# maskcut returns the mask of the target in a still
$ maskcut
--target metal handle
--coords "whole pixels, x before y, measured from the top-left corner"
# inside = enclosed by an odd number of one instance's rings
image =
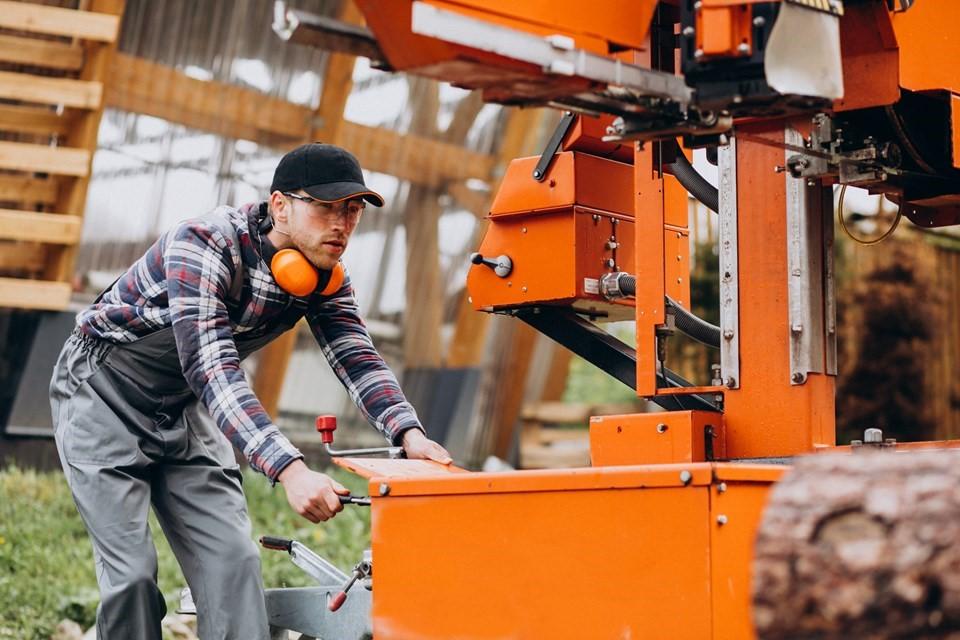
[[[475,252],[471,254],[470,259],[471,263],[478,265],[482,264],[491,268],[498,277],[504,278],[510,275],[512,271],[512,261],[510,257],[505,254],[501,255],[494,259],[486,258],[480,253]]]

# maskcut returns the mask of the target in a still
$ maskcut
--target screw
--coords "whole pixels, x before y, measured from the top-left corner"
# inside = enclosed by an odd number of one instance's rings
[[[722,526],[728,523],[728,518],[725,514],[721,514],[717,516],[717,521],[718,525]]]
[[[766,19],[762,16],[756,16],[753,21],[753,25],[756,27],[763,27],[766,23]]]
[[[793,382],[798,384],[803,382],[804,380],[804,376],[805,375],[800,372],[796,372],[792,374],[791,379]]]
[[[776,165],[773,170],[777,173],[784,173],[786,170],[785,166],[781,165]]]
[[[734,377],[731,376],[726,379],[725,384],[726,388],[734,388],[736,385],[736,381]]]
[[[694,55],[695,59],[699,59],[703,58],[704,54],[703,50],[701,49],[697,49],[694,53]]]
[[[691,26],[686,26],[682,31],[682,35],[688,38],[693,36],[695,32],[695,29]]]
[[[524,285],[521,289],[522,292],[526,293],[527,291],[527,287],[525,286]]]
[[[390,488],[389,484],[385,483],[381,483],[378,488],[379,494],[381,496],[387,496],[390,492]]]
[[[728,340],[732,340],[733,339],[735,334],[733,330],[731,329],[728,329],[724,330],[723,335],[724,339]]]
[[[542,172],[539,170],[534,170],[533,175],[535,178],[539,178],[542,176]]]
[[[702,2],[698,0],[693,4],[694,11],[700,11],[700,10],[702,6]]]
[[[864,431],[863,443],[868,444],[879,444],[883,442],[883,433],[881,429],[875,428],[869,428]]]
[[[599,222],[600,218],[601,217],[597,214],[593,214],[592,218],[595,223]]]
[[[668,425],[664,423],[659,423],[656,428],[657,432],[663,434],[661,433],[665,433],[668,429]]]
[[[738,47],[738,52],[744,54],[746,54],[750,52],[750,48],[748,44],[746,43],[741,43]]]
[[[604,263],[608,268],[614,268],[615,266],[615,260],[611,259],[607,259]]]
[[[523,234],[527,233],[527,228],[522,226],[521,231]]]
[[[611,222],[614,226],[618,225],[620,221],[616,218],[611,218]]]
[[[718,486],[717,488],[719,493],[725,493],[727,489],[727,486],[725,482],[721,482]]]
[[[680,480],[685,487],[690,484],[692,480],[692,474],[687,470],[682,470],[679,475]]]

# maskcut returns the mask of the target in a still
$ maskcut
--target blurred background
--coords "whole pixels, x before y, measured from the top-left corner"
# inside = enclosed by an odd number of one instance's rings
[[[479,243],[493,194],[511,158],[540,154],[559,120],[560,112],[483,104],[478,95],[446,84],[379,71],[365,58],[282,40],[272,28],[275,4],[270,0],[77,0],[44,3],[119,15],[119,29],[114,41],[31,33],[13,27],[0,30],[0,64],[6,73],[101,83],[101,98],[69,104],[10,87],[0,97],[0,207],[18,212],[67,214],[55,238],[48,219],[0,226],[0,459],[55,467],[46,390],[52,364],[73,323],[73,317],[169,227],[223,203],[237,205],[264,199],[280,155],[303,142],[318,140],[342,145],[360,158],[369,185],[387,198],[386,207],[365,214],[344,256],[369,330],[433,437],[446,444],[460,464],[478,469],[491,457],[528,468],[589,465],[586,426],[590,415],[636,412],[647,406],[629,389],[516,320],[472,311],[464,288],[469,255]],[[856,241],[879,237],[898,218],[896,205],[851,189],[843,201],[848,236],[838,227],[836,244],[841,366],[838,396],[838,442],[843,442],[873,425],[902,440],[956,437],[960,430],[960,384],[954,374],[960,354],[960,238],[949,228],[930,232],[906,223],[878,246]],[[329,369],[307,329],[301,326],[244,363],[250,381],[281,428],[303,448],[317,442],[312,421],[321,412],[339,416],[338,445],[353,446],[379,442]],[[692,308],[702,318],[717,322],[717,227],[712,212],[689,200]],[[708,384],[719,354],[679,337],[670,342],[669,366],[696,384]],[[356,7],[340,0],[288,1],[290,8],[354,23],[361,21]],[[85,172],[52,153],[66,149],[89,152],[93,167]],[[695,167],[714,183],[716,170],[699,151],[694,157]],[[632,323],[615,323],[605,329],[630,343]],[[46,153],[52,166],[28,162],[34,153]]]

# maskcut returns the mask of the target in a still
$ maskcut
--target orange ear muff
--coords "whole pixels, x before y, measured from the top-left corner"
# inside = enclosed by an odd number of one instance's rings
[[[343,283],[345,275],[344,269],[342,263],[338,262],[333,269],[332,269],[328,283],[321,293],[321,295],[328,296],[332,295],[339,290]]]
[[[299,297],[305,297],[314,292],[319,282],[319,276],[317,270],[302,253],[294,249],[282,249],[275,254],[271,261],[271,270],[278,285],[289,294]]]

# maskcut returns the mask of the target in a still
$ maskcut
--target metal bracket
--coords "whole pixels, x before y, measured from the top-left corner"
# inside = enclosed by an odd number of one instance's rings
[[[721,355],[721,376],[724,386],[732,389],[739,388],[740,382],[739,322],[738,255],[738,240],[737,169],[736,138],[731,138],[727,145],[718,148],[719,208],[720,315],[721,337],[720,347]]]
[[[629,346],[569,309],[560,307],[528,307],[513,311],[514,315],[545,335],[578,355],[632,389],[636,390],[636,350]],[[711,401],[701,396],[691,395],[674,395],[654,396],[647,398],[667,410],[698,410],[717,411],[717,406]],[[692,385],[676,373],[664,368],[657,373],[662,386],[672,388]]]
[[[824,373],[824,333],[823,248],[822,237],[824,224],[825,197],[831,192],[823,187],[818,180],[811,178],[798,178],[786,173],[786,207],[788,274],[788,307],[791,385],[804,384],[810,372]],[[804,144],[802,134],[788,127],[784,133],[786,145]],[[785,161],[792,153],[786,150]]]
[[[532,173],[532,176],[536,181],[541,182],[545,179],[547,172],[554,159],[557,152],[561,145],[564,138],[575,120],[575,115],[570,111],[566,111],[560,120],[551,137],[544,149],[537,164]]]

